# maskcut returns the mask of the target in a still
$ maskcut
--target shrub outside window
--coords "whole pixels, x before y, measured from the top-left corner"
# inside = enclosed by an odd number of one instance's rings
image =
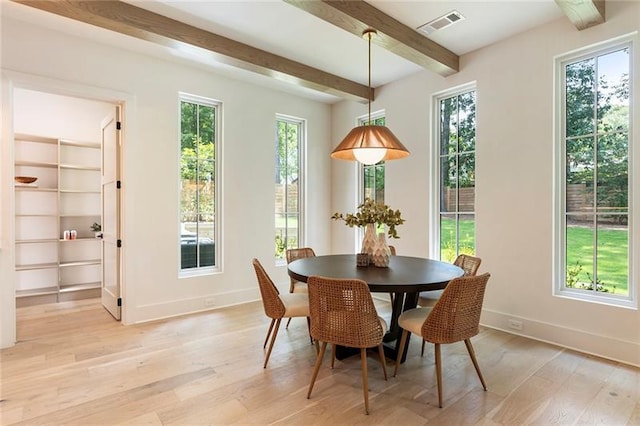
[[[379,203],[384,203],[385,201],[384,195],[385,191],[385,164],[383,160],[373,165],[361,165],[362,193],[360,198],[362,203],[367,198],[371,199]],[[375,125],[386,125],[385,117],[383,112],[380,112],[372,114],[370,124]],[[365,118],[361,118],[357,121],[359,126],[367,124],[368,120],[368,116]]]
[[[437,153],[438,163],[435,167],[437,171],[438,219],[436,230],[438,245],[437,250],[440,259],[452,263],[459,254],[475,255],[475,160],[476,138],[476,91],[466,87],[463,89],[436,97],[438,130],[437,131]]]
[[[286,250],[292,248],[299,248],[303,243],[303,231],[302,203],[303,197],[302,164],[305,135],[304,120],[278,115],[276,119],[275,168],[275,260],[280,261],[285,259]]]
[[[556,247],[558,263],[556,267],[556,293],[561,295],[628,306],[632,302],[630,260],[630,171],[631,123],[630,106],[631,93],[630,78],[631,42],[620,42],[556,59],[556,67],[559,84],[558,109],[558,151],[556,173],[558,177]]]
[[[219,104],[212,100],[181,93],[180,98],[180,227],[180,268],[182,272],[203,270],[212,271],[218,268],[220,246],[219,242],[217,190],[218,178],[216,171],[219,146],[218,137],[219,130],[218,119]]]

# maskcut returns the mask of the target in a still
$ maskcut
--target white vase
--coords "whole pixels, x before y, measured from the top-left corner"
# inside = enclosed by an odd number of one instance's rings
[[[385,233],[380,233],[377,238],[376,243],[372,257],[372,261],[376,267],[389,267],[390,251],[388,246]]]
[[[371,256],[373,254],[376,243],[375,224],[371,223],[368,223],[365,228],[365,234],[362,243],[361,253],[365,253]]]

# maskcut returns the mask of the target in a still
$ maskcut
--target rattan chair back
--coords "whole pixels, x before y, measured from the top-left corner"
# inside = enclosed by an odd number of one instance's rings
[[[384,331],[377,313],[368,285],[364,281],[355,279],[338,279],[316,276],[311,276],[308,280],[308,285],[311,323],[311,334],[313,338],[321,342],[357,348],[364,348],[375,347],[381,343]]]
[[[308,247],[302,248],[294,248],[286,250],[286,260],[288,264],[295,260],[302,258],[314,257],[316,255],[313,249]]]
[[[481,258],[465,254],[461,254],[457,256],[453,264],[463,269],[465,276],[473,276],[477,275],[477,272],[481,263]]]
[[[462,341],[478,334],[480,316],[486,287],[490,274],[486,273],[478,276],[464,276],[451,280],[423,324],[421,331],[423,339],[433,343],[444,344]]]
[[[279,292],[271,279],[264,269],[259,260],[254,258],[252,262],[256,275],[266,316],[273,319],[282,318],[285,313],[285,307],[279,296]]]

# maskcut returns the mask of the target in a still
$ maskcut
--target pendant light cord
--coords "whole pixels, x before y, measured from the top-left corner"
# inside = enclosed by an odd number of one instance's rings
[[[368,96],[368,125],[371,125],[371,47],[372,31],[368,32],[368,85],[369,89]]]

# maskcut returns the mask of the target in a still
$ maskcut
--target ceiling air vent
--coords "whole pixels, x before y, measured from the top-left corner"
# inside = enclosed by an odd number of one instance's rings
[[[465,19],[463,15],[458,12],[454,10],[421,26],[417,28],[417,30],[426,34],[430,34],[438,30],[441,30],[457,22],[461,21]]]

